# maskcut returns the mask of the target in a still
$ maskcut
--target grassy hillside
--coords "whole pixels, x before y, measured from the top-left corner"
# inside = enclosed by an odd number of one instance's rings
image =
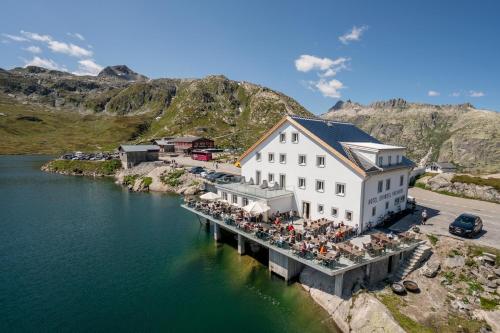
[[[37,105],[26,105],[15,102],[10,98],[0,94],[0,113],[5,114],[0,116],[0,154],[56,154],[68,151],[79,150],[83,151],[112,150],[121,142],[125,142],[139,135],[145,119],[143,116],[123,117],[106,116],[93,114],[84,115],[74,112],[56,110]]]

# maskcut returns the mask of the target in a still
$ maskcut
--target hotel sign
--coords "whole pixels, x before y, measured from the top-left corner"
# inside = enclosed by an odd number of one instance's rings
[[[379,201],[383,201],[384,200],[389,199],[393,196],[396,196],[404,192],[402,188],[401,189],[393,191],[392,193],[390,192],[383,194],[382,194],[377,198],[378,197],[373,197],[368,199],[368,204],[370,205],[375,204]]]

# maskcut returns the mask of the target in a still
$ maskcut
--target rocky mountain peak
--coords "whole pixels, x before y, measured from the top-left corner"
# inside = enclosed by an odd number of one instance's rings
[[[127,65],[117,65],[113,66],[108,66],[103,69],[98,75],[99,78],[111,78],[124,80],[129,81],[144,81],[149,79],[145,76],[140,74],[130,69]]]
[[[405,108],[408,106],[408,102],[405,100],[401,98],[393,98],[395,99],[390,99],[386,101],[378,101],[371,104],[369,106],[375,109],[398,108]]]

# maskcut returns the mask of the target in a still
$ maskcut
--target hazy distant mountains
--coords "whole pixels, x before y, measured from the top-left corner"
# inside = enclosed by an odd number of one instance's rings
[[[212,137],[222,146],[247,147],[286,113],[312,117],[313,115],[293,99],[281,93],[255,84],[230,80],[223,76],[210,76],[200,79],[149,79],[124,65],[106,67],[96,76],[78,76],[68,73],[36,67],[17,68],[10,70],[0,70],[0,153],[53,153],[72,149],[86,150],[109,149],[124,141],[143,142],[160,136],[193,134]],[[399,98],[367,105],[340,101],[320,117],[352,122],[384,142],[407,146],[410,157],[417,162],[428,154],[429,159],[455,162],[464,169],[497,172],[500,168],[500,113],[475,109],[471,104],[455,105],[437,105],[410,103]]]
[[[346,121],[354,123],[382,141],[388,143],[406,146],[410,157],[417,163],[427,155],[429,160],[444,161],[451,161],[466,170],[489,172],[498,172],[500,168],[500,113],[476,109],[472,104],[448,105],[438,105],[411,103],[401,99],[393,99],[388,101],[376,102],[366,106],[350,101],[339,101],[321,117],[327,119]]]

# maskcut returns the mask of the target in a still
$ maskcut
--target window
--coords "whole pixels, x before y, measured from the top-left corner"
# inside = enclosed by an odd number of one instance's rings
[[[335,193],[340,196],[345,196],[345,184],[340,183],[336,183],[335,186]]]
[[[324,192],[324,181],[320,180],[316,180],[316,191],[320,192]]]
[[[404,180],[404,175],[401,175],[400,178],[400,186],[403,186]]]
[[[257,170],[256,173],[256,184],[259,185],[260,185],[261,181],[261,171]]]
[[[280,143],[285,143],[286,141],[286,134],[284,133],[280,133]]]
[[[274,153],[268,153],[268,161],[271,163],[275,162],[274,161]]]
[[[272,173],[268,173],[268,182],[274,182],[274,174]]]
[[[262,153],[258,152],[256,154],[256,159],[257,161],[261,161],[261,154]]]
[[[336,207],[332,207],[331,209],[331,213],[332,217],[337,217],[338,215],[338,209]]]
[[[390,179],[386,179],[386,190],[390,190],[391,184],[391,179],[389,178]]]
[[[306,165],[306,155],[302,155],[302,154],[298,156],[298,164],[302,166]]]
[[[286,162],[286,154],[279,154],[279,162],[283,164],[287,163]]]
[[[243,206],[247,206],[249,203],[248,198],[244,197],[242,199],[242,204]]]
[[[350,211],[346,211],[345,214],[345,219],[348,221],[352,221],[353,213]]]
[[[388,164],[391,165],[392,163],[392,156],[390,156],[392,155],[388,156]]]
[[[298,187],[301,189],[305,189],[306,187],[306,180],[305,178],[299,177],[298,180]]]
[[[395,197],[394,204],[395,206],[399,204],[399,197],[397,197],[396,199]]]
[[[233,204],[237,204],[237,199],[238,199],[237,195],[233,194],[232,195],[232,202]]]
[[[281,188],[285,188],[286,186],[286,175],[284,174],[280,174],[279,177],[279,184]]]
[[[295,132],[296,133],[292,133],[292,140],[291,138],[292,143],[298,143],[299,139],[299,134]]]
[[[400,155],[397,155],[396,158],[396,163],[399,164],[400,162]]]
[[[372,207],[372,216],[375,216],[376,214],[376,206]]]
[[[382,166],[383,164],[383,156],[379,156],[378,158],[378,162],[379,166]]]
[[[322,204],[318,204],[318,212],[319,214],[323,214],[324,212],[324,205]]]
[[[387,210],[389,207],[389,201],[386,201],[385,204],[385,209]]]
[[[383,181],[381,180],[379,181],[378,182],[378,193],[381,193],[383,190]]]
[[[319,167],[325,167],[325,156],[317,156],[316,159],[316,165]]]
[[[222,192],[222,196],[223,200],[227,200],[226,201],[228,200],[228,193],[226,192]]]

